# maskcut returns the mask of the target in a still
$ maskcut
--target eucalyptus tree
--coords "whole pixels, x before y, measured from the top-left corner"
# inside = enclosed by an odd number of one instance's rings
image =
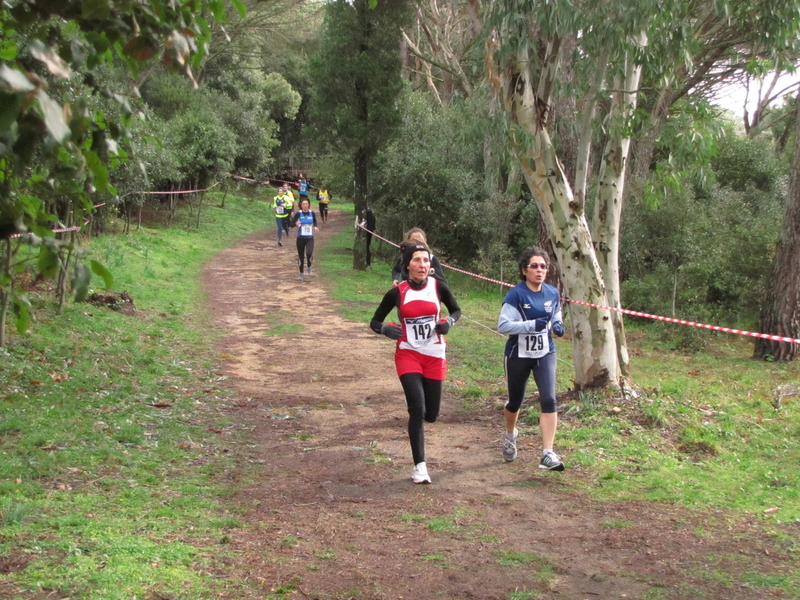
[[[134,90],[106,87],[106,79],[96,77],[98,67],[118,61],[125,65],[135,80],[143,65],[161,61],[193,78],[192,70],[205,52],[213,23],[227,20],[226,7],[233,5],[242,15],[246,10],[241,0],[201,0],[180,4],[167,0],[92,0],[5,0],[0,7],[0,25],[4,31],[0,44],[0,228],[3,242],[2,267],[0,274],[0,345],[5,344],[6,317],[13,306],[19,329],[24,330],[28,320],[26,298],[15,285],[12,260],[21,243],[40,248],[39,265],[46,273],[59,266],[63,277],[69,260],[81,254],[74,237],[58,240],[51,230],[54,222],[81,224],[92,211],[95,192],[115,192],[108,175],[108,164],[128,157],[121,143],[128,139],[127,120],[134,116]],[[110,284],[110,274],[99,263],[76,262],[71,284],[78,300],[88,292],[91,268]],[[121,119],[114,119],[92,109],[91,95],[104,95],[120,104]],[[68,202],[60,213],[55,213],[43,200],[43,190],[54,190]],[[81,89],[81,95],[71,96],[73,89]],[[58,81],[69,82],[59,88]]]
[[[476,84],[481,82],[482,74],[480,69],[481,43],[480,33],[482,29],[479,0],[413,0],[415,19],[411,25],[403,29],[404,50],[403,54],[405,77],[416,83],[416,87],[426,87],[441,107],[446,107],[454,97],[467,97],[472,95]]]
[[[312,60],[312,73],[315,84],[311,112],[313,127],[317,129],[321,143],[351,157],[354,183],[354,202],[357,215],[361,214],[367,206],[369,195],[369,172],[376,153],[386,142],[400,121],[396,100],[402,88],[400,52],[401,27],[410,20],[410,9],[407,0],[384,1],[376,3],[368,0],[333,0],[327,3],[320,41],[320,51]],[[366,268],[365,254],[361,244],[356,244],[353,266],[357,270]]]
[[[734,60],[759,49],[785,49],[797,31],[798,1],[776,3],[768,0],[748,2],[685,0],[652,0],[631,5],[624,1],[494,0],[487,3],[487,74],[508,116],[508,140],[537,203],[561,266],[565,291],[573,299],[616,309],[620,307],[618,262],[620,226],[631,140],[637,140],[637,161],[644,174],[648,174],[662,123],[677,100],[726,76],[744,67]],[[571,304],[577,387],[616,383],[628,364],[622,320],[615,311]],[[577,125],[574,179],[563,166],[563,145],[553,114],[564,117],[562,106],[575,106],[567,118]],[[643,81],[658,83],[664,93],[654,95],[650,88],[644,105],[639,105]],[[599,132],[605,144],[597,160],[590,157]],[[591,191],[595,209],[590,220],[585,211]],[[690,130],[682,132],[685,139],[704,141]]]
[[[607,286],[607,280],[616,276],[619,224],[631,133],[630,121],[635,110],[644,54],[649,38],[663,22],[666,6],[658,2],[642,2],[632,11],[628,2],[573,2],[526,0],[497,0],[487,8],[488,41],[487,74],[508,116],[508,139],[527,184],[532,191],[558,260],[565,291],[570,297],[596,306],[570,305],[576,378],[575,385],[579,388],[617,384],[628,362],[621,319],[606,307],[619,305],[618,288]],[[574,118],[580,127],[574,186],[570,181],[560,159],[557,143],[551,136],[551,107],[569,96],[578,96]],[[603,122],[607,140],[600,158],[594,220],[599,226],[599,241],[593,237],[586,211],[593,129]]]

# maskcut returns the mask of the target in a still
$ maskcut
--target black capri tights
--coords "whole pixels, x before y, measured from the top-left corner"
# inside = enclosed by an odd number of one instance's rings
[[[505,357],[505,369],[508,391],[508,400],[505,407],[509,412],[514,413],[518,412],[523,402],[529,377],[532,373],[539,392],[539,399],[542,413],[557,413],[556,392],[556,353],[551,353],[539,359],[513,357]]]
[[[408,432],[414,464],[425,461],[423,421],[431,423],[435,422],[438,416],[440,408],[443,383],[441,380],[436,380],[423,377],[421,373],[408,373],[400,376],[400,380],[405,393],[409,416],[408,427]]]
[[[311,268],[314,245],[314,237],[301,237],[297,236],[296,243],[299,259],[298,261],[299,265],[299,272],[303,274],[304,266],[304,254],[307,261],[307,265],[309,269]]]

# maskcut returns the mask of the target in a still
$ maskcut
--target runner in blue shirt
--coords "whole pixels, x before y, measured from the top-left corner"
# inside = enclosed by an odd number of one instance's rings
[[[310,208],[310,202],[307,197],[300,200],[300,209],[291,217],[292,221],[292,225],[298,227],[297,239],[296,243],[298,252],[298,256],[299,272],[298,279],[303,282],[304,276],[304,254],[307,262],[307,275],[312,275],[312,260],[314,245],[314,234],[319,231],[315,214]]]
[[[299,177],[297,183],[299,199],[300,204],[305,199],[309,199],[310,183],[306,179],[303,174],[299,174]]]
[[[556,397],[556,350],[552,334],[560,337],[565,334],[558,289],[544,282],[549,268],[549,258],[545,250],[532,246],[522,254],[519,261],[520,283],[509,291],[504,300],[498,322],[498,332],[509,335],[505,348],[504,363],[508,389],[508,398],[504,410],[506,432],[503,443],[503,457],[509,463],[517,458],[517,430],[516,425],[530,375],[532,374],[538,389],[541,409],[539,423],[543,446],[542,458],[539,465],[540,469],[563,471],[565,466],[553,449],[558,420]]]

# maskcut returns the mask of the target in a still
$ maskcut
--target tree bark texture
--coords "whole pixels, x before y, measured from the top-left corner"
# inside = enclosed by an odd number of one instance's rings
[[[629,129],[626,125],[636,108],[636,102],[642,69],[629,58],[626,62],[625,76],[616,78],[610,111],[611,122],[616,124],[610,128],[609,137],[602,155],[594,213],[592,232],[598,261],[604,277],[609,307],[621,309],[621,292],[619,258],[619,239],[626,173],[630,144]],[[623,316],[618,312],[611,312],[611,318],[614,328],[619,363],[622,374],[629,375],[630,361],[626,341]]]
[[[518,53],[514,66],[500,72],[492,70],[490,80],[503,97],[503,104],[512,121],[509,137],[511,148],[520,164],[522,172],[531,191],[557,256],[566,295],[577,300],[602,306],[609,306],[602,272],[597,259],[589,226],[582,206],[576,202],[569,182],[545,125],[554,82],[558,75],[558,39],[548,45],[547,57],[536,87],[532,83],[528,50],[523,48]],[[581,389],[619,384],[620,371],[611,311],[572,303],[569,307],[575,371],[574,388]]]
[[[759,332],[787,337],[800,338],[800,119],[795,118],[795,138],[792,157],[792,166],[786,204],[772,269],[772,276],[766,290],[760,318]],[[754,358],[782,361],[794,361],[798,354],[798,344],[756,338]],[[800,118],[800,100],[796,101],[796,115]]]
[[[540,130],[533,139],[521,144],[512,138],[512,146],[546,227],[561,269],[561,277],[567,297],[602,306],[609,306],[601,270],[597,261],[588,224],[582,211],[578,211],[569,185],[546,130]],[[576,304],[569,304],[575,368],[574,388],[583,389],[618,384],[620,375],[616,349],[615,333],[610,311]]]
[[[365,213],[367,207],[368,201],[367,191],[368,187],[368,159],[367,152],[362,148],[357,150],[354,159],[354,205],[355,213],[358,219],[362,219]],[[366,241],[365,232],[360,228],[356,228],[355,241],[353,251],[353,269],[362,271],[366,269]]]

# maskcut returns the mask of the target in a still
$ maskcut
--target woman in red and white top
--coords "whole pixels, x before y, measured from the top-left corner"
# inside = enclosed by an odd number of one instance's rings
[[[396,341],[395,361],[397,372],[404,390],[409,414],[408,431],[414,465],[411,478],[414,483],[431,483],[425,460],[423,422],[435,422],[441,405],[442,385],[447,369],[445,336],[461,315],[460,307],[446,284],[429,275],[431,268],[431,252],[425,244],[415,244],[404,249],[403,264],[409,278],[386,292],[370,323],[371,329]],[[387,316],[396,307],[400,323],[383,323]],[[444,318],[441,314],[441,303],[447,308],[449,316]]]

